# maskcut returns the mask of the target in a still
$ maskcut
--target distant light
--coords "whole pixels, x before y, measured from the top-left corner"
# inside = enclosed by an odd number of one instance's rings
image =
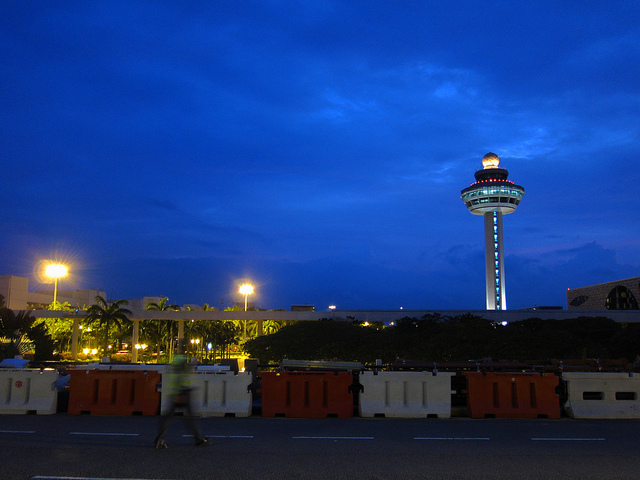
[[[68,268],[64,265],[60,264],[49,264],[45,269],[45,273],[48,277],[56,279],[66,276],[68,272]]]
[[[502,322],[501,323],[502,326],[507,326],[508,324],[508,322],[506,321],[504,321]]]
[[[329,306],[328,308],[332,311],[336,309],[337,308],[336,305],[332,305],[334,304],[330,305]]]
[[[90,350],[88,348],[84,348],[83,351],[83,352],[85,355],[89,353]]]
[[[491,152],[489,152],[484,156],[482,160],[483,168],[486,169],[499,168],[499,157],[495,154]]]
[[[210,341],[207,345],[207,349],[210,350],[212,349],[212,344]]]
[[[245,298],[245,309],[244,307],[245,312],[247,311],[248,301],[248,295],[253,293],[254,289],[252,285],[248,284],[244,284],[240,286],[239,291]],[[244,323],[244,330],[243,339],[246,339],[246,320]]]
[[[53,308],[56,309],[57,301],[57,295],[58,279],[67,275],[68,269],[65,265],[52,263],[46,266],[45,271],[45,275],[53,279],[54,283]]]

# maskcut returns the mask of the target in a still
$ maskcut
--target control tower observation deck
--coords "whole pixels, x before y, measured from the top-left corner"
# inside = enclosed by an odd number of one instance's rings
[[[483,169],[475,172],[476,182],[461,191],[461,197],[472,214],[484,216],[485,257],[486,275],[486,310],[506,310],[506,294],[505,287],[502,215],[514,212],[519,204],[525,192],[524,188],[507,179],[509,171],[499,167],[499,159],[496,154],[489,152],[482,159]]]

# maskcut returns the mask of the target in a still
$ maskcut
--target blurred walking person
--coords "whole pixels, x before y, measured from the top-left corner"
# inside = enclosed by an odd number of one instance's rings
[[[170,400],[170,407],[162,417],[160,423],[158,433],[154,441],[154,448],[159,449],[168,448],[164,438],[171,422],[178,412],[182,412],[184,421],[187,427],[194,437],[196,446],[205,446],[208,442],[201,432],[199,425],[193,413],[191,406],[191,396],[193,389],[193,384],[191,380],[192,367],[187,363],[187,358],[184,354],[184,347],[181,345],[178,353],[169,367],[169,371],[163,375],[162,386],[162,390]]]

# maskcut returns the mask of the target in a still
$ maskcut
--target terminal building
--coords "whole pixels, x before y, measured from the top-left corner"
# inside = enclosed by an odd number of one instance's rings
[[[0,275],[0,295],[4,296],[6,307],[13,310],[38,309],[47,309],[53,301],[54,294],[53,290],[49,291],[41,291],[31,292],[28,290],[29,284],[28,278],[10,275]],[[95,296],[99,295],[106,299],[106,293],[98,289],[81,289],[73,291],[58,290],[57,295],[57,301],[60,303],[68,303],[74,308],[82,309],[95,303]]]
[[[567,310],[638,310],[640,297],[640,277],[634,277],[632,278],[566,290],[567,306]]]
[[[0,293],[5,299],[5,307],[14,310],[45,310],[53,303],[54,290],[38,290],[34,292],[29,292],[29,278],[10,275],[0,275]],[[95,303],[95,297],[100,296],[107,300],[107,293],[100,289],[80,289],[76,290],[57,290],[57,301],[62,304],[67,303],[73,308],[84,310]],[[149,303],[158,303],[163,299],[159,297],[143,297],[145,298],[128,300],[127,309],[132,310],[144,310]]]

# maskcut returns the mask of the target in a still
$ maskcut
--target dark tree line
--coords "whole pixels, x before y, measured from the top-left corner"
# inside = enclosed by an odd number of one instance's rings
[[[244,348],[249,354],[263,362],[277,363],[283,359],[328,360],[334,359],[370,363],[379,358],[386,363],[399,359],[417,361],[453,362],[484,359],[523,361],[545,361],[553,359],[580,359],[585,358],[614,359],[625,358],[632,363],[640,353],[640,324],[615,322],[607,318],[582,317],[568,320],[543,320],[535,318],[503,325],[493,321],[470,315],[451,317],[428,315],[421,318],[403,318],[390,328],[380,324],[364,325],[356,321],[323,320],[297,323],[283,328],[276,333],[250,340]]]

